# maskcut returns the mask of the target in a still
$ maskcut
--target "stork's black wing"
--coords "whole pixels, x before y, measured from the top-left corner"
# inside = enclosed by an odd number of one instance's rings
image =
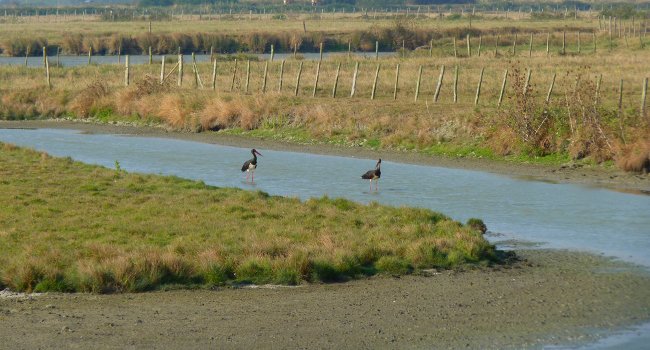
[[[375,177],[376,171],[377,170],[370,170],[361,176],[362,179],[373,179]]]
[[[247,160],[242,166],[241,171],[244,172],[248,170],[252,161],[253,160]]]

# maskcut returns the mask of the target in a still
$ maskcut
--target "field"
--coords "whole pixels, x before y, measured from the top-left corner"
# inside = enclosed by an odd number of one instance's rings
[[[376,204],[362,205],[343,199],[317,198],[302,202],[297,199],[270,196],[265,193],[207,186],[202,183],[177,178],[124,173],[116,162],[116,169],[107,169],[50,157],[44,154],[1,143],[0,153],[3,196],[0,201],[0,286],[17,291],[136,292],[171,286],[210,287],[243,283],[270,283],[294,285],[306,282],[332,282],[379,274],[407,274],[431,268],[453,268],[466,264],[484,265],[499,261],[493,246],[483,239],[479,220],[473,220],[471,226],[465,226],[438,213],[423,209],[394,208]]]

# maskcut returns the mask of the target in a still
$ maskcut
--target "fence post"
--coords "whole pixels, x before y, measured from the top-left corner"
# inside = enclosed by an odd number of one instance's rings
[[[545,102],[548,103],[550,102],[551,95],[553,90],[556,77],[556,73],[554,71],[550,87],[549,88]]]
[[[550,37],[550,33],[547,32],[546,47],[546,52],[547,58],[550,54],[549,47]]]
[[[377,84],[379,71],[380,71],[380,64],[378,64],[373,84],[371,96],[371,100],[374,100],[376,91]]]
[[[301,75],[302,70],[303,66],[303,62],[300,62],[299,68],[296,79],[296,84],[294,94],[294,96],[298,96],[299,91],[299,87]]]
[[[597,41],[596,34],[595,32],[591,33],[593,34],[593,48],[595,54],[597,50]]]
[[[396,68],[395,81],[394,88],[394,92],[393,96],[394,100],[396,100],[398,87],[399,79],[399,75],[400,67],[399,63],[397,63]]]
[[[468,57],[471,57],[471,37],[469,33],[468,32],[466,39],[467,43],[467,47]]]
[[[245,92],[247,95],[249,91],[250,75],[250,60],[247,60],[246,78],[245,85]]]
[[[57,47],[57,67],[60,67],[60,47]]]
[[[88,56],[88,65],[92,64],[91,63],[92,50],[92,46],[89,47]]]
[[[129,86],[130,79],[129,64],[129,55],[126,55],[125,60],[125,86]]]
[[[376,41],[376,55],[375,59],[378,60],[378,55],[379,43],[380,42]]]
[[[319,57],[319,61],[322,61],[323,55],[323,43],[321,42],[319,46],[320,53]]]
[[[45,61],[46,79],[48,89],[51,89],[50,71],[49,68],[49,61],[47,55],[45,55]],[[44,54],[45,52],[46,48],[44,46]],[[647,78],[646,81],[647,83]]]
[[[422,70],[422,65],[420,65],[416,84],[416,88],[415,92],[414,101],[417,102],[419,96],[419,92],[421,80]]]
[[[44,45],[43,50],[43,64],[45,68],[46,65],[47,55],[46,48]]]
[[[646,97],[647,95],[648,78],[646,77],[645,76],[643,83],[641,103],[641,115],[642,117],[645,116]]]
[[[348,61],[351,57],[351,40],[349,40],[348,43]]]
[[[439,97],[439,95],[444,77],[445,67],[443,64],[441,67],[441,70],[434,95],[434,102],[437,102]]]
[[[517,33],[515,33],[515,35],[513,43],[513,48],[512,55],[515,56],[516,54],[517,38]]]
[[[457,90],[458,76],[458,71],[459,69],[457,64],[455,67],[454,75],[453,88],[453,99],[454,103],[456,103],[458,98]]]
[[[213,61],[214,59],[214,48],[212,45],[210,48],[210,61]]]
[[[213,60],[212,63],[212,91],[216,90],[217,88],[217,60]],[[165,56],[163,56],[163,61],[164,63]]]
[[[433,45],[433,39],[431,39],[430,42],[429,53],[429,57],[432,57]]]
[[[163,84],[164,80],[165,68],[165,57],[164,55],[162,56],[161,67],[160,80],[160,84]]]
[[[283,75],[285,60],[282,60],[280,67],[279,78],[278,88],[278,92],[281,92],[283,84]]]
[[[182,86],[183,76],[183,56],[184,55],[180,54],[178,56],[178,63],[179,67],[178,72],[178,81],[177,83],[180,88]]]
[[[479,35],[479,36],[478,52],[477,53],[478,57],[480,57],[481,53],[482,39],[482,35]]]
[[[596,105],[598,104],[600,96],[600,90],[602,78],[602,74],[599,74],[596,85],[595,99],[594,100]]]
[[[356,62],[354,71],[353,76],[351,91],[351,93],[350,97],[354,97],[356,90],[356,82],[358,74],[359,62]]]
[[[339,77],[340,69],[341,65],[340,61],[337,66],[337,70],[336,71],[334,85],[332,91],[332,98],[336,98],[337,89]]]
[[[529,49],[529,57],[532,57],[532,53],[533,39],[533,33],[530,34]]]
[[[563,30],[562,48],[562,55],[566,54],[565,53],[566,41],[566,30]]]
[[[274,58],[274,45],[271,45],[271,50],[270,61],[273,62]]]
[[[153,64],[152,51],[152,49],[150,45],[148,49],[149,57],[149,63],[150,65]]]
[[[268,73],[268,69],[269,61],[266,61],[265,63],[263,80],[262,89],[262,93],[265,93],[266,91],[267,77]],[[215,65],[215,71],[216,69],[216,63]]]
[[[453,45],[454,53],[454,57],[457,57],[457,51],[456,40],[455,36],[451,37],[453,38]]]
[[[199,80],[198,73],[196,65],[196,61],[195,54],[193,51],[191,55],[192,59],[192,69],[195,80],[195,88],[198,88],[199,86]]]
[[[502,85],[501,87],[497,106],[499,107],[501,106],[505,90],[507,80],[508,70],[507,68],[504,73]]]
[[[578,44],[578,52],[580,55],[581,51],[581,33],[579,30],[577,34]]]
[[[237,66],[238,60],[236,59],[235,58],[234,63],[233,72],[230,89],[230,93],[231,92],[235,89],[234,88],[236,78],[237,70]]]
[[[495,47],[495,57],[498,57],[498,49],[499,39],[499,35],[496,36]]]
[[[527,94],[530,81],[531,75],[531,70],[532,69],[528,68],[527,73],[527,75],[523,91],[524,96]]]
[[[119,46],[118,49],[118,64],[121,64],[121,46]]]
[[[480,73],[479,81],[478,84],[476,92],[475,100],[474,104],[477,105],[479,101],[481,88],[482,81],[483,79],[484,67],[482,67]]]
[[[321,62],[320,60],[317,64],[316,74],[314,84],[312,95],[312,97],[315,97],[318,85],[320,72]]]

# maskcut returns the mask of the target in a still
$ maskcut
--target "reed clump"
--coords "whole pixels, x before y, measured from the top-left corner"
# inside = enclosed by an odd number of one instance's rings
[[[4,195],[0,197],[0,219],[3,223],[0,233],[0,287],[20,291],[93,292],[97,293],[146,291],[167,286],[210,287],[242,283],[265,283],[294,284],[342,281],[378,274],[403,274],[429,268],[454,268],[461,265],[487,265],[499,262],[494,249],[475,228],[458,223],[439,213],[424,209],[388,207],[374,203],[363,205],[343,199],[317,198],[304,201],[229,188],[218,188],[174,177],[133,174],[84,164],[67,159],[55,158],[8,144],[0,144],[0,156]]]

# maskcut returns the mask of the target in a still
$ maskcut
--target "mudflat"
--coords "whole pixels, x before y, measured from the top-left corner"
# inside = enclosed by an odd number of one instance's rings
[[[611,167],[597,166],[585,166],[577,164],[568,164],[557,166],[521,163],[474,158],[455,158],[429,155],[413,152],[390,150],[376,150],[359,147],[348,147],[317,143],[303,144],[267,139],[246,137],[216,132],[207,132],[199,133],[175,131],[164,127],[136,126],[123,123],[104,124],[66,120],[0,121],[0,128],[49,128],[74,129],[89,133],[123,134],[150,137],[163,137],[248,148],[269,149],[285,151],[344,156],[375,159],[380,157],[389,161],[482,171],[534,180],[558,183],[570,183],[608,188],[618,190],[650,194],[650,174],[642,174],[628,173]]]
[[[167,349],[188,348],[457,348],[519,348],[552,344],[575,344],[594,340],[624,326],[647,322],[650,318],[650,275],[643,269],[602,257],[581,253],[547,250],[525,250],[517,252],[520,261],[505,266],[449,271],[429,271],[425,274],[400,277],[380,276],[343,283],[302,285],[295,287],[272,286],[227,288],[216,290],[178,290],[131,294],[96,295],[88,294],[44,294],[40,295],[0,294],[0,337],[3,346],[10,349],[59,348],[149,348]]]

